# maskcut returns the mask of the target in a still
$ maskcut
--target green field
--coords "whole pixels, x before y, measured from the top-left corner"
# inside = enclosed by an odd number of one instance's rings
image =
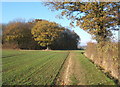
[[[65,68],[62,68],[68,65],[66,61],[67,61],[71,55],[72,59],[71,63],[72,62],[74,63],[73,70],[74,72],[70,78],[71,79],[71,83],[69,84],[73,84],[77,85],[77,84],[82,81],[83,84],[87,85],[97,85],[101,84],[110,85],[114,85],[114,82],[108,78],[93,64],[86,58],[80,53],[84,51],[38,51],[40,50],[35,51],[31,51],[13,50],[3,50],[2,57],[2,63],[3,67],[2,68],[2,79],[3,85],[50,85],[54,83],[54,80],[59,76],[63,77],[62,72],[66,71],[65,70]],[[78,66],[80,65],[81,67]],[[66,65],[65,63],[66,62]]]
[[[56,76],[61,66],[66,58],[68,54],[68,52],[53,52],[37,51],[20,51],[8,50],[10,51],[3,50],[3,79],[3,84],[7,84],[22,85],[33,85],[31,84],[37,85],[41,85],[52,84],[52,83]]]

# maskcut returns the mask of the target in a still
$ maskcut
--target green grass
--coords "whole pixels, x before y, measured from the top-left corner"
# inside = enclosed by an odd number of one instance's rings
[[[43,51],[23,51],[7,50],[3,50],[3,60],[2,58],[3,66],[3,76],[2,81],[3,79],[3,85],[33,85],[44,85],[48,84],[48,85],[52,84],[63,62],[66,58],[68,54],[68,52],[59,52]]]
[[[78,58],[80,62],[80,64],[83,69],[84,77],[82,78],[85,78],[86,82],[85,80],[86,83],[84,84],[89,85],[115,85],[114,81],[105,76],[105,74],[99,70],[96,66],[87,59],[83,54],[77,53],[76,58]]]
[[[3,85],[51,85],[56,77],[64,61],[67,57],[69,53],[70,52],[68,51],[61,50],[51,51],[38,51],[40,50],[34,51],[29,51],[11,50],[3,50],[2,55],[2,81]],[[82,68],[83,69],[80,69],[83,74],[82,75],[81,80],[85,80],[85,85],[113,85],[115,84],[113,81],[106,77],[104,73],[103,73],[83,55],[80,53],[85,51],[84,50],[78,51],[72,50],[71,52],[75,53],[75,56],[74,56],[77,60]],[[72,84],[75,85],[79,83],[79,81],[76,76],[71,76]],[[79,71],[78,74],[79,76]]]
[[[73,74],[70,78],[70,80],[73,82],[70,84],[74,85],[76,85],[80,82],[79,81]]]

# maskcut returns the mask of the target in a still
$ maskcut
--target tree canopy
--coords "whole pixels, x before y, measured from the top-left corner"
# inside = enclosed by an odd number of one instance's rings
[[[50,47],[53,49],[57,49],[62,50],[66,49],[67,50],[74,50],[78,48],[78,44],[80,44],[80,38],[75,32],[68,29],[65,29],[65,30],[61,32],[59,36]]]
[[[62,1],[64,2],[46,2],[45,5],[50,7],[53,10],[61,10],[61,15],[63,16],[65,16],[72,21],[71,22],[70,24],[74,26],[74,24],[84,30],[91,34],[98,42],[103,41],[109,40],[109,39],[112,35],[111,30],[116,30],[112,28],[117,25],[118,25],[119,20],[118,17],[118,8],[120,7],[119,2],[98,2],[100,1],[96,2],[66,2]]]
[[[78,42],[80,41],[80,38],[75,32],[68,29],[54,22],[50,22],[46,20],[38,19],[33,20],[28,22],[23,22],[16,20],[18,21],[13,21],[7,24],[3,24],[2,26],[3,31],[2,38],[3,47],[8,47],[10,46],[12,48],[29,49],[44,49],[49,48],[54,50],[63,49],[77,49]]]
[[[32,29],[32,31],[31,31],[36,42],[37,40],[40,45],[40,46],[47,47],[45,46],[49,47],[50,43],[51,45],[52,43],[56,38],[57,40],[57,38],[59,35],[60,31],[64,30],[64,28],[57,24],[53,22],[43,21],[38,21],[34,27]]]
[[[24,49],[33,49],[40,48],[38,44],[37,46],[37,42],[35,42],[32,36],[31,32],[32,24],[22,22],[18,21],[17,22],[13,21],[14,22],[11,22],[3,26],[2,31],[3,29],[2,42],[3,44],[7,44],[5,43],[10,44],[15,44],[19,47],[17,48]]]

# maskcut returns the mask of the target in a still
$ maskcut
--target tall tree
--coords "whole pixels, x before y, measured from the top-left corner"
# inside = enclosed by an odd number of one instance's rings
[[[61,32],[59,36],[50,47],[52,48],[50,49],[52,49],[59,50],[57,49],[62,50],[74,50],[78,48],[78,44],[80,44],[80,38],[75,32],[68,29],[65,29],[65,30]]]
[[[38,42],[35,42],[32,36],[31,31],[32,25],[28,23],[20,22],[22,21],[16,21],[18,22],[12,21],[14,22],[11,22],[6,25],[4,25],[3,29],[2,27],[3,31],[3,36],[2,34],[3,38],[2,36],[3,44],[15,44],[19,47],[17,48],[24,49],[32,49],[41,48],[37,46],[40,46],[36,43]]]
[[[49,47],[52,43],[59,35],[59,34],[63,29],[64,31],[64,28],[57,24],[53,22],[45,21],[46,20],[42,21],[38,21],[34,27],[33,26],[31,33],[32,31],[33,36],[35,41],[39,41],[37,42],[41,45],[39,46],[47,47],[48,50],[49,48]]]
[[[86,31],[92,35],[93,35],[94,39],[95,39],[99,42],[101,41],[105,41],[109,39],[112,35],[111,30],[113,30],[113,27],[117,25],[118,25],[118,16],[117,18],[118,9],[116,9],[120,7],[120,3],[118,2],[98,2],[100,1],[96,2],[66,2],[62,1],[64,2],[48,2],[44,4],[48,6],[53,10],[61,10],[61,14],[62,16],[66,16],[67,18],[71,20],[71,25],[75,26],[74,25],[76,22],[76,26],[78,26],[82,29]]]

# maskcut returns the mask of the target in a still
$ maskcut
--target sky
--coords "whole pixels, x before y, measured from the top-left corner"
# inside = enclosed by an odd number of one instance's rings
[[[58,23],[59,24],[65,27],[71,27],[69,26],[70,20],[66,19],[65,17],[62,19],[57,18],[56,16],[60,14],[60,12],[58,11],[52,11],[42,4],[44,2],[2,2],[2,23],[7,23],[13,20],[18,19],[25,19],[27,21],[33,19],[43,19]],[[81,39],[81,43],[80,45],[82,46],[87,44],[87,42],[92,41],[94,42],[94,40],[92,40],[91,35],[86,32],[78,27],[75,27],[70,29],[73,30],[79,35]],[[1,18],[0,20],[1,22]]]

